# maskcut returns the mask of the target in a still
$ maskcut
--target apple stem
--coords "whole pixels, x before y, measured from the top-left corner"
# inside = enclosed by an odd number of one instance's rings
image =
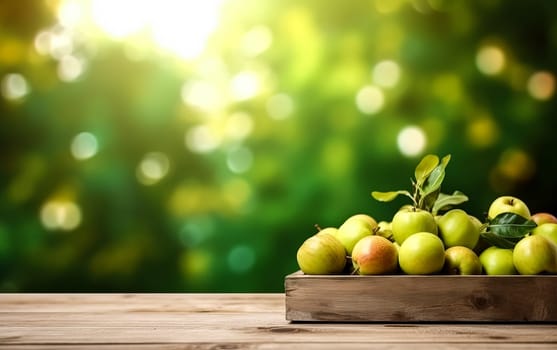
[[[323,230],[322,229],[319,225],[320,224],[314,224],[314,227],[319,231]]]
[[[421,203],[422,199],[420,195],[419,186],[412,178],[411,180],[412,186],[414,190],[414,192],[412,196],[412,200],[414,205],[414,209],[416,207],[421,207]]]

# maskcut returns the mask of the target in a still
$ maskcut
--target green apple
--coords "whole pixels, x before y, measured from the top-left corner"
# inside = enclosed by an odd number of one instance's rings
[[[331,234],[317,234],[304,241],[297,251],[297,261],[300,268],[305,274],[333,274],[342,272],[346,263],[346,256],[345,249],[341,242]]]
[[[479,275],[482,271],[482,266],[479,258],[474,251],[467,247],[461,246],[454,246],[446,249],[445,254],[445,261],[443,271],[448,274],[465,275]]]
[[[395,272],[398,266],[398,253],[397,249],[393,243],[384,237],[375,235],[371,235],[363,238],[357,242],[352,251],[352,261],[355,271],[362,275],[370,275],[385,274]]]
[[[339,227],[335,237],[342,243],[345,248],[346,254],[351,255],[354,245],[362,238],[369,235],[372,235],[377,224],[374,219],[367,215],[363,214],[357,214],[350,217]]]
[[[532,230],[532,234],[536,235],[540,235],[545,237],[557,245],[557,224],[553,223],[545,223],[536,227]]]
[[[531,216],[531,220],[535,222],[538,226],[543,224],[546,223],[556,223],[557,225],[557,217],[549,213],[541,212],[537,212],[539,213],[536,213]]]
[[[534,275],[546,272],[551,273],[557,273],[557,245],[542,235],[532,235],[522,238],[516,245],[513,252],[513,262],[520,275]]]
[[[483,251],[479,256],[479,258],[483,268],[483,271],[488,275],[516,275],[517,273],[513,261],[513,249],[507,249],[491,246]]]
[[[442,240],[435,234],[428,232],[419,232],[411,235],[400,245],[399,252],[399,267],[407,274],[415,274],[419,275],[432,274],[440,272],[444,266],[445,256],[445,249]]]
[[[394,216],[392,220],[391,227],[394,240],[400,245],[411,235],[418,232],[428,232],[433,234],[437,234],[437,225],[433,215],[428,211],[412,207],[408,208],[404,208],[398,211]]]
[[[480,231],[477,225],[463,209],[452,209],[444,214],[437,222],[439,231],[439,235],[443,242],[445,247],[462,246],[472,249],[476,246],[480,236]]]
[[[491,204],[488,211],[488,218],[491,219],[495,218],[499,214],[508,212],[517,214],[529,220],[531,216],[530,211],[526,204],[521,200],[515,197],[511,196],[501,196],[494,200]]]

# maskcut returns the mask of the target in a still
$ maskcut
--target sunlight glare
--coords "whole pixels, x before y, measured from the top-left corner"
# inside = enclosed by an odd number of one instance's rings
[[[122,0],[117,1],[105,0],[91,0],[91,15],[93,23],[109,36],[115,39],[123,39],[143,31],[148,32],[156,45],[162,50],[176,55],[185,59],[192,59],[201,54],[209,37],[216,28],[219,22],[219,11],[223,0],[207,0],[200,2],[166,0],[152,1],[144,1]]]
[[[147,24],[148,7],[144,1],[122,0],[117,1],[105,0],[92,0],[90,11],[93,22],[104,32],[111,37],[116,39],[120,39],[135,33]]]
[[[83,18],[83,5],[82,1],[76,0],[66,0],[60,4],[57,13],[58,20],[61,25],[65,27],[76,27]]]
[[[218,24],[221,0],[207,0],[200,2],[166,0],[161,2],[157,2],[153,4],[157,10],[149,20],[154,40],[161,48],[169,51],[185,59],[191,59],[201,54],[209,37],[216,28]]]

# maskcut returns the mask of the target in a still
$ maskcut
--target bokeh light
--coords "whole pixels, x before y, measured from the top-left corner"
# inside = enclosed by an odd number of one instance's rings
[[[253,71],[242,71],[237,74],[232,78],[231,83],[231,89],[233,98],[239,101],[246,100],[255,97],[261,89],[262,82],[259,75]]]
[[[224,105],[224,100],[221,92],[218,87],[211,83],[206,81],[192,81],[184,84],[181,91],[181,94],[183,102],[191,106],[199,108],[205,111],[209,111],[222,109]]]
[[[500,134],[499,127],[491,117],[487,116],[482,116],[477,118],[476,118],[469,123],[467,130],[467,135],[470,142],[474,147],[483,148],[489,147],[496,143],[498,139]]]
[[[252,28],[243,35],[242,40],[242,48],[246,56],[253,57],[257,56],[269,49],[272,44],[273,38],[272,32],[270,28],[263,25],[259,25]]]
[[[11,100],[17,100],[22,98],[29,93],[29,86],[26,79],[22,75],[18,73],[9,73],[2,78],[1,84],[1,88],[2,94],[6,99]]]
[[[222,193],[222,198],[224,201],[223,205],[225,205],[226,209],[235,212],[240,213],[244,213],[252,209],[249,205],[250,200],[253,194],[253,190],[251,185],[244,179],[240,178],[232,178],[226,182],[223,186]]]
[[[85,14],[84,2],[79,0],[65,0],[60,3],[57,13],[58,22],[64,27],[69,28],[76,27],[82,21]]]
[[[394,61],[390,60],[386,60],[378,63],[374,66],[372,73],[372,80],[375,85],[382,87],[390,88],[395,86],[399,81],[401,74],[401,70],[399,65]]]
[[[191,217],[189,221],[185,223],[180,231],[179,236],[181,241],[186,247],[191,248],[195,248],[199,246],[209,238],[214,235],[215,225],[213,221],[209,217],[203,216],[197,217]]]
[[[34,45],[38,53],[45,55],[50,55],[53,59],[59,60],[68,55],[72,54],[75,48],[74,40],[71,32],[67,28],[60,26],[55,26],[41,31],[35,36]]]
[[[291,116],[294,110],[294,102],[291,96],[287,94],[283,93],[279,93],[270,97],[267,102],[266,107],[268,113],[270,117],[274,119],[279,120],[285,119]]]
[[[228,168],[234,173],[243,173],[247,171],[251,168],[253,161],[253,154],[249,148],[242,146],[238,146],[240,147],[235,147],[229,150],[227,156],[227,160],[226,160]]]
[[[513,181],[523,181],[529,179],[535,172],[536,167],[534,162],[528,154],[524,150],[511,148],[502,153],[497,166],[501,174],[506,178]]]
[[[140,182],[145,185],[151,185],[155,184],[165,177],[168,173],[170,168],[170,162],[166,154],[159,152],[150,152],[145,155],[139,164],[137,170],[137,177]]]
[[[222,139],[218,134],[216,130],[207,125],[198,125],[187,130],[185,136],[185,143],[187,148],[192,151],[198,153],[205,153],[212,152],[220,146]]]
[[[253,266],[256,260],[255,252],[252,247],[243,244],[239,244],[231,249],[229,253],[227,258],[229,267],[232,272],[239,273],[244,273],[249,271]]]
[[[377,87],[369,85],[363,87],[357,92],[356,99],[356,106],[362,113],[372,115],[378,113],[383,107],[385,102],[385,98],[382,90]]]
[[[84,69],[84,64],[83,60],[71,55],[66,55],[60,59],[58,70],[58,75],[60,79],[65,82],[70,82],[75,80],[83,73]]]
[[[81,132],[74,137],[71,144],[71,152],[74,157],[79,160],[84,160],[92,157],[96,155],[98,151],[98,143],[97,139],[94,134],[87,132]]]
[[[231,114],[225,122],[226,124],[226,134],[229,139],[233,141],[239,141],[243,140],[249,136],[252,132],[254,127],[253,117],[249,113],[241,111],[238,111]]]
[[[512,192],[519,184],[529,180],[536,174],[537,169],[537,165],[534,159],[523,149],[513,147],[505,149],[501,154],[496,165],[494,166],[489,175],[490,185],[499,192],[506,193]]]
[[[210,276],[211,267],[214,262],[213,257],[209,251],[205,250],[188,250],[181,255],[179,263],[180,269],[183,275],[183,278],[191,281],[206,280],[208,276]]]
[[[42,223],[46,229],[51,230],[71,231],[78,227],[82,219],[81,209],[77,204],[71,201],[61,200],[50,200],[43,204],[40,213],[40,218]]]
[[[555,91],[555,78],[553,74],[549,72],[545,71],[541,71],[533,74],[528,80],[527,88],[529,93],[534,99],[541,100],[546,100],[550,99],[553,95]]]
[[[505,66],[506,60],[504,51],[500,48],[492,45],[488,45],[480,48],[476,56],[476,64],[478,69],[483,73],[487,75],[495,75],[501,73]]]
[[[397,137],[397,144],[400,152],[405,156],[410,157],[414,157],[419,155],[423,153],[425,148],[427,145],[427,138],[423,129],[417,126],[407,126],[402,129],[399,133]]]

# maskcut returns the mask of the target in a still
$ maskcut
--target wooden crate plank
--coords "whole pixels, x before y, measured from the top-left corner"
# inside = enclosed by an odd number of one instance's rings
[[[552,275],[524,276],[461,276],[439,275],[424,276],[402,275],[377,276],[341,275],[308,275],[298,272],[285,277],[286,303],[286,319],[292,321],[360,321],[385,322],[557,322],[557,276]]]

